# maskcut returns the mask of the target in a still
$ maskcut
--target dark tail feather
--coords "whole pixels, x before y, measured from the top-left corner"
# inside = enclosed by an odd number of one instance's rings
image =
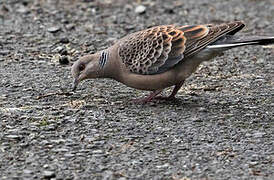
[[[208,45],[207,49],[208,48],[213,49],[217,49],[221,48],[228,49],[241,46],[250,45],[265,45],[274,44],[274,36],[270,37],[266,36],[252,36],[246,37],[234,35],[235,36],[227,35],[222,37],[221,38],[212,44]]]

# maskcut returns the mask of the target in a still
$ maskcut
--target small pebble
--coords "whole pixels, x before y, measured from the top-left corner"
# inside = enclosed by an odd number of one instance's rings
[[[26,6],[23,6],[19,7],[16,11],[19,13],[26,14],[30,12],[29,8],[25,7]]]
[[[166,164],[156,166],[156,168],[160,168],[158,169],[164,168],[168,168],[170,166],[169,163],[164,163]]]
[[[26,169],[24,169],[23,172],[25,174],[32,174],[33,172],[33,171]]]
[[[166,6],[165,9],[165,13],[172,14],[174,14],[174,7],[170,6]]]
[[[253,136],[253,137],[258,138],[263,138],[266,133],[260,132],[256,132],[258,133],[254,133]]]
[[[60,43],[66,44],[69,43],[69,39],[66,37],[64,37],[60,39]]]
[[[68,55],[68,51],[66,49],[62,49],[59,53],[62,55]]]
[[[69,64],[69,60],[67,56],[64,55],[60,57],[59,62],[60,64],[65,65]]]
[[[65,48],[61,46],[56,47],[53,51],[54,53],[58,53],[62,52]]]
[[[142,5],[140,5],[135,8],[135,13],[140,14],[141,14],[145,13],[146,9],[146,7]]]
[[[95,150],[91,152],[94,154],[102,154],[104,152],[101,150]]]
[[[71,158],[75,156],[76,155],[68,153],[63,155],[65,156],[63,157]]]
[[[56,172],[46,170],[43,172],[43,176],[46,178],[54,178],[56,176],[55,173]]]
[[[0,55],[4,55],[4,56],[9,54],[11,52],[8,50],[1,50],[0,53]]]
[[[55,33],[61,30],[61,28],[57,26],[52,26],[54,27],[51,27],[47,29],[49,31],[47,32],[54,33]]]
[[[10,139],[14,139],[18,140],[22,138],[21,136],[15,135],[7,135],[6,138]]]
[[[66,29],[70,30],[75,29],[75,24],[69,23],[71,24],[67,24],[66,27]]]
[[[133,25],[127,25],[129,26],[125,26],[124,29],[127,31],[134,30],[136,27]]]

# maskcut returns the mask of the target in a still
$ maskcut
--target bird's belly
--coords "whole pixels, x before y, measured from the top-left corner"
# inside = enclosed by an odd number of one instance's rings
[[[136,89],[152,91],[160,89],[164,89],[164,88],[172,86],[178,83],[177,80],[177,75],[175,72],[171,71],[167,71],[167,72],[159,74],[151,75],[141,75],[133,73],[130,73],[123,76],[124,77],[117,81],[119,81],[128,86]]]

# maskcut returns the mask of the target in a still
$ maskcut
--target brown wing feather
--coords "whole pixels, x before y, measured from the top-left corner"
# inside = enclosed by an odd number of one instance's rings
[[[208,24],[209,25],[188,26],[183,26],[179,28],[180,30],[184,31],[184,34],[187,40],[186,43],[186,48],[184,53],[185,57],[193,55],[210,44],[213,43],[221,37],[226,34],[230,34],[232,35],[239,31],[240,30],[245,26],[242,22],[238,21],[234,22],[226,23],[218,25],[214,25]]]
[[[172,64],[176,64],[183,58],[183,54],[185,47],[185,38],[182,31],[178,30],[175,26],[171,25],[165,26],[158,26],[145,30],[134,33],[120,40],[119,56],[123,62],[131,72],[142,74],[154,74],[159,73],[165,71],[167,66],[172,66]]]
[[[173,67],[177,64],[185,57],[193,55],[217,40],[222,36],[226,34],[234,34],[244,27],[243,22],[234,22],[218,25],[203,25],[185,26],[177,27],[172,25],[151,27],[152,28],[134,33],[125,37],[118,42],[120,46],[119,51],[119,55],[122,61],[131,72],[141,74],[156,74],[164,72]]]

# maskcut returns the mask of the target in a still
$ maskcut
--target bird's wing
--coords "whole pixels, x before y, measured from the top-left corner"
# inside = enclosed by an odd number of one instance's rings
[[[172,25],[162,26],[158,26],[131,34],[119,41],[119,55],[122,61],[131,72],[139,74],[158,74],[166,71],[178,64],[184,57],[192,55],[198,52],[209,44],[214,42],[223,35],[237,32],[242,23],[238,22],[230,23],[218,25],[205,25],[185,26],[177,27]]]
[[[185,57],[189,56],[194,55],[204,48],[208,45],[213,43],[217,41],[220,38],[225,35],[233,35],[242,29],[245,25],[240,21],[234,21],[236,22],[225,23],[217,25],[209,24],[205,25],[189,26],[184,26],[177,28],[184,32],[184,35],[187,40],[185,46],[186,44],[186,48],[184,52]],[[207,33],[203,37],[202,34],[198,32],[205,28],[208,29]]]

